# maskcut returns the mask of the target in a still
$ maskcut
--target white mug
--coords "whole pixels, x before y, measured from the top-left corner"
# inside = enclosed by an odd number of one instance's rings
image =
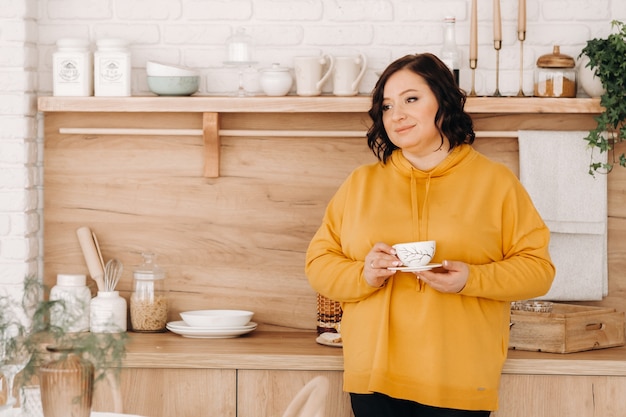
[[[294,65],[296,80],[296,94],[302,96],[315,96],[320,95],[324,84],[332,74],[334,68],[335,62],[334,58],[330,55],[322,55],[324,56],[294,57]],[[325,65],[328,65],[326,72],[323,71]]]
[[[339,96],[352,96],[357,94],[360,82],[364,75],[367,65],[367,60],[364,54],[360,54],[357,56],[351,56],[335,57],[335,67],[333,79],[333,94]]]

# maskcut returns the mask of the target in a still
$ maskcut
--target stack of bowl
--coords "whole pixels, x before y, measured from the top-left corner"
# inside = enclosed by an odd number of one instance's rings
[[[164,64],[152,61],[147,61],[146,65],[147,81],[149,89],[154,93],[161,96],[187,96],[193,94],[198,91],[200,78],[199,73],[195,70],[188,68],[174,65]]]
[[[183,321],[168,322],[167,327],[168,330],[186,337],[222,338],[239,336],[251,332],[256,329],[257,324],[251,321],[254,312],[243,310],[193,310],[179,313]]]

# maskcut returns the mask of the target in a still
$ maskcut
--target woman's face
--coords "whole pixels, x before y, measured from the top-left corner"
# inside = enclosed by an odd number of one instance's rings
[[[402,69],[390,76],[385,85],[383,93],[382,118],[383,124],[389,139],[406,153],[416,156],[426,156],[441,148],[441,135],[435,124],[435,117],[439,107],[438,101],[423,77],[407,69]]]

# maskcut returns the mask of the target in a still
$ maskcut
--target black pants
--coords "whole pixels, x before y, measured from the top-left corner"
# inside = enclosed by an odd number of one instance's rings
[[[490,417],[490,411],[473,411],[434,407],[407,400],[396,399],[380,393],[368,394],[358,394],[350,393],[352,408],[355,417]]]

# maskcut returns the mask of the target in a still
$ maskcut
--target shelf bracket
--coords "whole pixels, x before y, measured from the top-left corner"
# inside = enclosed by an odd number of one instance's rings
[[[205,112],[203,115],[202,127],[204,147],[204,177],[211,178],[215,178],[219,177],[220,167],[220,143],[219,120],[219,113],[215,112]]]

